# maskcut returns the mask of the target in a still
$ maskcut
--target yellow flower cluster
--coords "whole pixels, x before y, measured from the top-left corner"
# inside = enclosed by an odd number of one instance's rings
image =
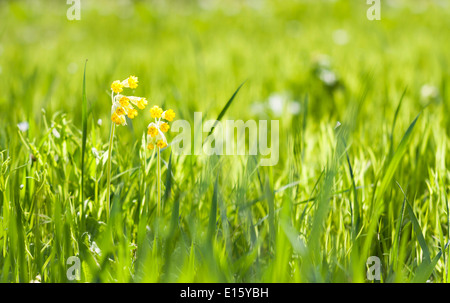
[[[138,78],[134,76],[129,76],[128,78],[122,81],[116,80],[111,85],[112,94],[111,92],[112,103],[111,120],[117,125],[126,125],[125,115],[132,119],[138,115],[137,110],[133,106],[133,105],[137,107],[142,110],[146,107],[147,103],[146,98],[133,96],[127,96],[120,94],[123,90],[123,88],[128,88],[135,89],[138,85]]]
[[[148,126],[147,135],[147,141],[148,143],[147,148],[151,150],[155,148],[155,146],[159,148],[163,148],[167,147],[167,141],[164,133],[168,131],[170,127],[167,122],[162,121],[162,119],[169,121],[169,122],[173,120],[175,116],[175,112],[171,109],[164,111],[159,106],[155,105],[150,110],[151,117],[155,119],[155,122],[151,122]]]

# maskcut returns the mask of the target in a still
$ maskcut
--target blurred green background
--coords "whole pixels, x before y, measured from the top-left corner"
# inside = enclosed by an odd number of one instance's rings
[[[15,124],[22,121],[39,122],[42,108],[49,112],[66,111],[77,126],[80,117],[81,83],[84,61],[88,58],[87,83],[88,100],[93,118],[108,119],[110,99],[106,93],[111,82],[135,73],[141,81],[136,94],[145,96],[153,103],[179,108],[179,118],[192,118],[194,111],[212,112],[214,118],[238,85],[248,79],[247,87],[240,92],[239,104],[230,108],[230,114],[244,120],[253,117],[251,103],[266,101],[271,94],[286,93],[291,100],[301,100],[306,93],[310,93],[310,113],[314,119],[338,120],[344,113],[349,96],[359,92],[366,74],[371,74],[372,89],[370,102],[364,109],[369,113],[375,108],[386,115],[394,111],[399,92],[409,86],[409,100],[404,114],[412,116],[421,108],[420,89],[425,83],[440,87],[448,72],[449,6],[447,1],[387,1],[382,3],[382,21],[367,21],[366,12],[370,6],[361,1],[268,1],[264,0],[232,1],[86,1],[81,1],[81,20],[69,21],[65,15],[70,6],[63,1],[3,1],[0,5],[1,27],[0,84],[3,125]],[[327,55],[332,69],[344,87],[337,93],[313,93],[321,80],[310,76],[320,55]],[[380,125],[377,115],[367,115],[366,124],[372,129]],[[147,123],[140,118],[135,128],[139,130]]]

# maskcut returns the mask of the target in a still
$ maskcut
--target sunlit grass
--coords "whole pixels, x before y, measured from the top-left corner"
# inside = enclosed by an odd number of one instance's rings
[[[382,266],[382,282],[449,282],[449,146],[448,51],[450,8],[431,3],[427,10],[415,12],[413,6],[383,7],[382,21],[370,22],[365,19],[365,4],[351,6],[347,1],[324,2],[268,1],[263,6],[239,4],[240,1],[219,2],[217,7],[182,1],[139,3],[117,6],[96,1],[83,9],[80,21],[66,21],[64,4],[50,5],[17,1],[0,3],[0,108],[0,280],[4,282],[68,282],[66,258],[77,255],[81,261],[81,282],[366,282],[366,261],[369,256],[379,256]],[[158,217],[157,156],[147,149],[146,132],[151,117],[148,109],[155,105],[176,109],[178,119],[186,119],[193,125],[195,111],[203,112],[203,119],[280,119],[280,161],[273,167],[258,166],[259,156],[233,156],[177,155],[168,148],[161,151],[161,213]],[[132,74],[139,75],[139,95],[147,98],[149,106],[125,126],[114,129],[119,140],[110,140],[110,82]],[[108,150],[111,145],[111,188],[107,180]],[[336,29],[349,35],[346,44],[336,38]],[[83,69],[87,58],[86,81],[83,86]],[[169,143],[175,134],[168,132]],[[111,210],[106,209],[110,196]]]

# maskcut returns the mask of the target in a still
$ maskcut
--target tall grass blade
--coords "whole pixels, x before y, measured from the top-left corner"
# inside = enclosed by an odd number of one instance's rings
[[[239,85],[239,86],[228,101],[223,108],[217,118],[216,121],[208,134],[208,135],[205,141],[205,143],[210,134],[211,135],[214,131],[214,130],[218,123],[223,117],[234,100],[237,94],[246,81],[245,81]]]
[[[401,96],[397,107],[395,112],[393,121],[391,130],[390,141],[390,150],[392,150],[393,146],[394,131],[395,127],[399,112],[407,90],[407,88],[406,86]]]
[[[219,175],[217,175],[214,187],[213,197],[211,202],[211,206],[209,220],[207,236],[208,240],[211,244],[214,238],[216,227],[216,223],[217,219],[216,218],[217,214],[218,196],[218,183]]]
[[[86,86],[86,69],[87,61],[86,59],[83,76],[82,109],[82,141],[81,164],[81,193],[80,197],[81,201],[80,208],[80,213],[81,219],[83,222],[83,216],[84,209],[83,211],[84,197],[84,187],[85,165],[85,155],[87,135],[87,109]]]
[[[403,156],[407,150],[408,144],[413,131],[415,125],[420,115],[419,113],[413,121],[408,128],[401,141],[396,151],[386,168],[383,172],[383,177],[381,181],[380,187],[377,189],[376,194],[375,207],[377,207],[383,196],[385,192],[389,186],[396,170],[398,166],[403,158]]]
[[[166,173],[165,189],[164,198],[164,202],[165,202],[170,198],[172,186],[172,152],[170,155]]]
[[[429,262],[431,262],[430,253],[424,237],[419,223],[417,218],[414,213],[414,211],[407,198],[406,194],[403,190],[401,186],[397,183],[403,194],[405,199],[405,205],[407,210],[415,232],[420,246],[421,246],[423,253],[424,261]]]

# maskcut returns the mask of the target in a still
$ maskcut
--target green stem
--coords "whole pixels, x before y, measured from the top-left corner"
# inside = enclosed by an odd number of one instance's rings
[[[157,213],[158,217],[160,216],[161,208],[161,160],[160,149],[158,146],[157,155],[157,190],[158,194],[157,201]]]
[[[115,125],[112,121],[111,126],[110,137],[108,154],[107,173],[107,199],[106,212],[107,220],[109,220],[110,212],[110,203],[111,183],[111,159],[113,142],[115,127]]]

